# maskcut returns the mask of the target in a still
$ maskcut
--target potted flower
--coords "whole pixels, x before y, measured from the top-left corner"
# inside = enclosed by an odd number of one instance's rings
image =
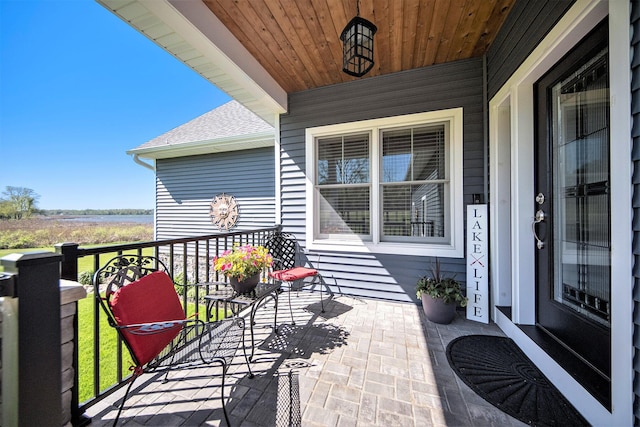
[[[416,286],[416,296],[422,300],[423,309],[428,319],[436,323],[447,324],[451,322],[455,316],[455,312],[457,304],[463,307],[467,306],[467,299],[462,292],[460,283],[452,277],[443,277],[441,273],[439,260],[437,258],[431,276],[424,276],[419,279]]]
[[[271,266],[273,260],[268,250],[262,246],[258,246],[246,245],[242,246],[235,244],[232,249],[224,251],[221,255],[214,258],[212,262],[214,270],[224,274],[229,280],[230,285],[239,293],[247,293],[254,290],[260,279],[260,272]]]

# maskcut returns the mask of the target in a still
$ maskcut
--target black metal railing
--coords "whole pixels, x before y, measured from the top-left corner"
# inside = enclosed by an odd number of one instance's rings
[[[165,263],[176,283],[183,285],[199,283],[224,281],[224,277],[215,272],[211,264],[212,259],[236,244],[250,244],[257,245],[263,243],[269,233],[280,229],[280,225],[266,228],[173,239],[94,247],[82,247],[74,243],[64,243],[56,245],[56,252],[64,256],[61,265],[61,278],[78,281],[79,275],[78,262],[82,257],[92,257],[93,274],[113,256],[129,253],[151,255],[159,258]],[[125,366],[127,354],[123,349],[122,343],[117,340],[115,366],[107,367],[116,373],[114,384],[101,386],[101,363],[100,353],[101,349],[101,321],[105,317],[94,297],[92,326],[93,336],[93,384],[91,396],[78,404],[75,419],[81,418],[86,409],[117,390],[125,383],[128,377]],[[180,286],[184,291],[181,297],[185,306],[191,306],[194,312],[188,313],[197,317],[204,316],[199,309],[199,302],[207,290],[196,287],[196,294],[187,294],[187,286]],[[78,328],[81,334],[83,328]],[[79,340],[87,338],[80,336]]]

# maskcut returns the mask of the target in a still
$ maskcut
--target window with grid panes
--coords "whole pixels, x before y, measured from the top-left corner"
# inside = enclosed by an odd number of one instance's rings
[[[445,216],[445,195],[447,191],[448,181],[446,163],[446,124],[440,124],[381,131],[381,177],[380,181],[381,203],[381,240],[396,241],[414,240],[419,241],[441,241],[446,237]]]
[[[370,236],[370,202],[371,183],[370,174],[370,152],[369,133],[361,134],[331,137],[318,139],[317,150],[317,185],[320,196],[320,203],[318,208],[319,228],[319,234],[325,236],[351,234]]]
[[[320,249],[371,250],[386,253],[410,250],[417,254],[452,256],[462,256],[463,246],[462,227],[454,229],[451,224],[462,224],[462,109],[449,110],[307,129],[307,169],[311,173],[307,188],[313,196],[307,198],[307,237],[310,248]]]

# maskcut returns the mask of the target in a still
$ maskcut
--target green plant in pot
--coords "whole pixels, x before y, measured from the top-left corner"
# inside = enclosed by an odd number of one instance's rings
[[[416,288],[416,296],[422,300],[423,309],[428,319],[436,323],[449,324],[455,316],[455,311],[458,304],[464,308],[467,304],[467,299],[462,292],[461,284],[453,277],[443,277],[440,266],[440,262],[436,258],[435,265],[432,267],[430,276],[426,275],[422,277],[417,281]]]
[[[239,293],[248,293],[254,290],[260,280],[260,273],[265,269],[271,267],[273,259],[267,248],[260,246],[244,245],[234,244],[233,249],[225,250],[220,256],[216,256],[212,261],[214,270],[223,274],[229,279],[229,283],[234,290]]]

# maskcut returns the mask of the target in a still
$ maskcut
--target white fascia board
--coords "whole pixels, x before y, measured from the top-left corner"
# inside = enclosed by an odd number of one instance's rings
[[[214,55],[214,62],[227,73],[229,77],[237,81],[250,92],[254,94],[256,100],[272,105],[274,113],[281,114],[287,112],[287,93],[237,39],[207,6],[201,1],[168,0],[171,5],[186,18],[193,30],[197,33],[193,35],[189,34],[186,29],[184,35],[190,35],[184,39],[199,47],[203,37],[210,46],[202,46],[202,50]],[[155,4],[156,0],[140,0],[146,3]],[[210,49],[215,47],[215,53]]]
[[[126,152],[127,154],[149,159],[159,159],[180,157],[242,150],[274,146],[274,132],[264,132],[241,138],[236,137],[222,138],[212,140],[196,141],[187,143],[169,144],[165,146],[159,146],[133,149]]]
[[[259,116],[272,126],[275,122],[275,116],[287,112],[287,94],[256,60],[209,9],[202,1],[150,0],[136,0],[125,2],[118,0],[95,0],[99,3],[185,64]],[[161,35],[154,33],[164,26],[172,32]],[[203,56],[194,60],[194,51]]]

